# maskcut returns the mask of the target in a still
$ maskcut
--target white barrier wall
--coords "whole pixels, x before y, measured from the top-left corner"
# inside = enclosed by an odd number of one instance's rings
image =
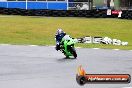
[[[78,42],[79,43],[88,43],[101,44],[102,43],[103,44],[107,44],[120,45],[128,45],[128,42],[125,42],[118,39],[112,39],[108,37],[95,37],[88,36],[81,38],[77,38]]]

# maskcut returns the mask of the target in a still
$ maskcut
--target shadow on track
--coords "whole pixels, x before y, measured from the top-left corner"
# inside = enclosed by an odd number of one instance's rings
[[[68,58],[64,57],[66,58],[57,59],[58,62],[66,62],[76,60],[76,58],[70,58],[72,57]]]

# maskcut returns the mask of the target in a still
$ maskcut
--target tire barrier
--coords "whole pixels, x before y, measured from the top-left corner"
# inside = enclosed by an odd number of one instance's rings
[[[120,18],[125,19],[132,19],[132,10],[123,10],[122,13],[122,17]]]
[[[0,8],[0,14],[11,15],[15,15],[30,16],[46,16],[61,17],[80,17],[95,18],[116,18],[119,16],[114,14],[113,14],[109,16],[108,14],[107,16],[107,10],[56,10],[40,9],[31,9],[25,10],[27,9],[12,8]],[[122,17],[120,18],[125,19],[132,19],[132,11],[125,10],[123,11],[122,12]]]

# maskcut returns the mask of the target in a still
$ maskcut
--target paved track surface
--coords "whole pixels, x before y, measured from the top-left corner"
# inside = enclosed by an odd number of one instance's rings
[[[76,81],[77,66],[82,65],[86,72],[91,74],[92,73],[120,73],[127,73],[131,75],[132,75],[132,53],[131,51],[127,51],[119,50],[120,51],[101,49],[96,50],[94,49],[85,49],[83,48],[77,49],[78,58],[76,59],[65,59],[63,54],[61,52],[57,52],[53,47],[39,46],[29,46],[5,45],[1,45],[0,48],[0,88],[120,88],[131,87],[132,83],[128,84],[87,84],[83,86],[78,85]]]

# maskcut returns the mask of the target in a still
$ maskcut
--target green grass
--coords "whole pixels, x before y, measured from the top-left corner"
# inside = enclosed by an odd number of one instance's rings
[[[77,38],[87,36],[107,36],[111,38],[114,38],[129,42],[129,45],[127,46],[116,46],[112,45],[94,44],[76,44],[76,46],[78,46],[90,48],[111,48],[128,49],[132,49],[132,21],[130,20],[115,19],[111,19],[105,18],[106,19],[100,18],[95,18],[97,19],[91,18],[86,18],[60,17],[40,17],[22,16],[14,16],[10,17],[0,17],[0,43],[11,44],[26,44],[45,45],[55,45],[54,36],[57,29],[57,28],[61,28],[64,29],[65,32],[73,37]]]

